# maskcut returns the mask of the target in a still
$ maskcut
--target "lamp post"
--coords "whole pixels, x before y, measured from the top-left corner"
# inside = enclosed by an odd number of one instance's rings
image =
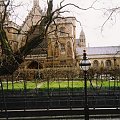
[[[85,116],[85,120],[89,120],[89,109],[88,105],[87,92],[87,71],[91,65],[90,60],[88,60],[86,56],[86,52],[87,51],[83,50],[83,58],[80,63],[79,65],[81,69],[82,68],[84,72],[84,90],[85,104],[84,108]]]

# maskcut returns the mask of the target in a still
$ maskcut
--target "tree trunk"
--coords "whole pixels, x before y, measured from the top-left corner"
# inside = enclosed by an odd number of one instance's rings
[[[4,29],[1,30],[0,33],[0,37],[2,49],[4,53],[5,57],[1,59],[0,74],[0,76],[9,74],[13,74],[14,71],[18,69],[19,65],[23,62],[25,58],[32,50],[33,49],[37,47],[44,39],[45,41],[46,35],[46,33],[49,25],[51,24],[54,13],[53,15],[52,10],[52,2],[54,1],[50,0],[48,4],[48,8],[47,11],[46,16],[44,16],[40,23],[39,27],[40,31],[39,35],[31,39],[22,47],[16,52],[14,54],[11,48],[7,39],[6,33],[5,33]],[[3,27],[2,25],[1,28],[3,28]]]

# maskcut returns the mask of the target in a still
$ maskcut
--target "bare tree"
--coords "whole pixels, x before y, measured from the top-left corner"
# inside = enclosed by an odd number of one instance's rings
[[[35,26],[32,26],[29,32],[25,33],[27,37],[26,36],[26,41],[25,45],[21,46],[18,51],[13,51],[8,41],[8,39],[5,31],[4,28],[5,19],[7,14],[7,8],[8,8],[10,4],[10,0],[7,0],[7,2],[3,2],[3,4],[2,4],[4,9],[1,15],[2,17],[1,21],[0,22],[0,37],[2,52],[1,64],[0,69],[0,76],[2,75],[11,74],[16,70],[17,70],[19,66],[24,60],[27,55],[43,41],[46,39],[47,39],[47,34],[51,33],[52,31],[48,32],[48,29],[50,25],[54,23],[55,25],[55,19],[60,18],[64,19],[60,16],[60,14],[68,11],[62,11],[63,8],[70,5],[76,7],[81,10],[87,10],[91,8],[93,8],[93,6],[96,1],[96,0],[94,2],[90,7],[86,8],[81,8],[78,6],[74,4],[70,3],[66,4],[67,5],[62,5],[62,4],[64,0],[61,2],[59,8],[53,10],[53,0],[49,0],[47,10],[45,15],[41,17],[41,19],[37,22]],[[30,38],[29,36],[35,32],[35,28],[38,27],[39,29],[39,34],[34,36]],[[56,29],[54,31],[56,31],[57,27],[56,25]],[[21,34],[20,32],[19,34]]]
[[[120,10],[120,5],[118,1],[110,0],[112,1],[98,1],[99,5],[100,4],[98,8],[96,8],[94,9],[102,12],[103,12],[103,14],[104,20],[102,25],[101,26],[101,31],[103,31],[103,30],[106,25],[106,24],[111,23],[112,25],[116,23],[117,19],[118,16],[119,18]]]
[[[2,18],[0,22],[1,22],[0,27],[0,38],[1,42],[2,54],[4,54],[5,57],[2,56],[0,70],[0,75],[11,74],[13,73],[24,60],[24,59],[29,52],[30,54],[31,49],[35,48],[37,45],[45,39],[46,32],[48,28],[48,27],[52,21],[52,18],[54,13],[52,11],[52,3],[53,5],[52,1],[49,1],[46,16],[42,17],[41,21],[39,25],[40,32],[39,35],[38,35],[31,39],[23,46],[16,52],[13,52],[13,50],[11,48],[10,44],[9,44],[7,36],[3,26],[4,26],[6,15],[7,11],[7,7],[9,6],[10,2],[10,0],[8,0],[7,3],[2,2],[4,14],[2,11]],[[35,30],[30,30],[33,31]]]

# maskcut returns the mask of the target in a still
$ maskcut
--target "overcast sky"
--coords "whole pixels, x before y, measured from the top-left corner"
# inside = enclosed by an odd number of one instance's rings
[[[88,9],[90,10],[84,11],[80,10],[72,6],[67,7],[66,9],[70,11],[70,13],[66,13],[65,16],[72,16],[76,17],[77,20],[81,22],[81,27],[79,23],[76,24],[76,33],[78,39],[79,37],[81,29],[82,27],[85,33],[87,45],[90,44],[88,45],[92,47],[101,46],[120,46],[120,16],[119,14],[115,15],[104,25],[102,33],[101,31],[101,27],[107,18],[109,14],[107,13],[105,13],[105,8],[117,7],[120,6],[120,0],[98,0],[94,5],[95,8],[98,9],[102,9],[100,10]],[[27,14],[26,9],[27,11],[31,9],[32,3],[33,0],[15,0],[17,3],[17,1],[25,3],[25,5],[18,10],[19,20],[17,20],[17,23],[21,24]],[[79,7],[86,8],[91,6],[91,4],[96,0],[65,0],[64,4],[69,3],[73,3],[79,6]],[[43,10],[44,8],[47,0],[39,0],[40,5]],[[54,8],[57,7],[57,6],[61,0],[54,0]],[[24,9],[24,13],[23,11]]]

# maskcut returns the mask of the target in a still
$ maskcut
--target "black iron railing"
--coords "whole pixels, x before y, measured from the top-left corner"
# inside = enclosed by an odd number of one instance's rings
[[[52,115],[56,116],[60,114],[63,115],[84,115],[84,93],[83,78],[82,73],[79,75],[75,75],[73,71],[72,75],[69,71],[64,72],[64,74],[57,70],[57,72],[51,70],[51,73],[43,75],[42,73],[42,78],[37,78],[39,77],[34,76],[31,81],[28,78],[27,74],[26,73],[18,74],[22,76],[18,76],[15,74],[11,76],[7,76],[1,77],[0,98],[0,118],[5,118],[7,119],[11,117],[20,117],[39,116],[46,115],[50,116]],[[120,78],[119,74],[112,75],[107,73],[101,74],[95,73],[93,76],[91,73],[87,75],[87,79],[88,89],[87,93],[89,112],[90,115],[97,114],[116,114],[120,113]]]

